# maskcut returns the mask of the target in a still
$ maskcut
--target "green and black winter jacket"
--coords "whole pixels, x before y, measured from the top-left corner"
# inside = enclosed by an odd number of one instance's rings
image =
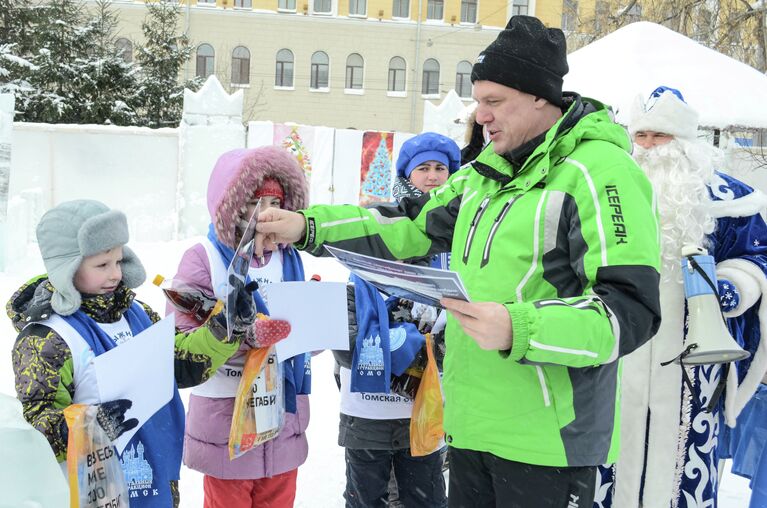
[[[450,250],[452,270],[459,272],[472,301],[501,302],[507,307],[513,327],[513,346],[508,354],[480,349],[452,317],[448,318],[443,383],[445,399],[444,426],[450,446],[492,453],[505,459],[547,466],[596,465],[616,461],[619,445],[619,357],[636,349],[654,335],[660,323],[658,226],[651,184],[630,156],[631,141],[623,128],[613,122],[605,105],[572,95],[569,108],[518,168],[488,146],[474,162],[459,171],[444,185],[417,199],[404,199],[397,205],[382,205],[367,209],[354,206],[314,206],[304,212],[308,230],[302,248],[320,256],[324,244],[389,259],[407,260]]]
[[[66,342],[52,328],[39,324],[26,324],[44,320],[53,312],[50,301],[54,289],[45,276],[30,280],[16,291],[6,305],[6,310],[18,333],[12,352],[12,364],[15,376],[15,389],[22,404],[25,420],[45,435],[59,461],[66,460],[67,428],[62,411],[73,402],[75,386],[72,354]],[[211,321],[209,325],[189,333],[178,333],[175,338],[174,375],[179,388],[190,387],[204,382],[239,348],[241,337],[227,338],[225,327]],[[92,296],[83,295],[82,310],[98,323],[115,323],[133,303],[135,294],[121,284],[115,292],[108,295]],[[147,305],[140,303],[153,323],[161,318]]]

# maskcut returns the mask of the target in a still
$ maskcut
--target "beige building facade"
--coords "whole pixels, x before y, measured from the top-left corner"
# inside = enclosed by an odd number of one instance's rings
[[[191,0],[180,4],[179,30],[187,32],[195,48],[195,53],[184,71],[184,77],[215,75],[229,91],[243,90],[246,120],[266,120],[348,128],[420,132],[425,100],[438,104],[452,88],[468,103],[471,96],[470,71],[475,58],[497,35],[512,15],[521,14],[538,15],[548,26],[561,26],[563,1],[537,0]],[[141,23],[146,15],[144,2],[114,1],[119,15],[121,44],[127,48],[142,43]]]

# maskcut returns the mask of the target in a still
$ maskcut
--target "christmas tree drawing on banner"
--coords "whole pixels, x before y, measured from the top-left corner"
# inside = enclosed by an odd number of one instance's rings
[[[364,206],[377,202],[386,202],[391,200],[392,164],[393,140],[393,132],[374,132],[370,131],[363,134],[363,142],[361,176],[360,205]]]
[[[308,148],[298,131],[299,126],[283,126],[283,128],[290,128],[290,132],[283,136],[279,144],[290,153],[295,156],[301,168],[303,169],[307,184],[310,184],[312,167]],[[275,134],[278,134],[279,130],[275,125]]]

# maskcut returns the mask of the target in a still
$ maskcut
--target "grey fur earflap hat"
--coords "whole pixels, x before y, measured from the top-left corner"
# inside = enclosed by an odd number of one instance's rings
[[[82,303],[81,295],[74,285],[74,277],[84,258],[119,246],[123,246],[122,281],[129,288],[139,287],[145,280],[146,275],[143,265],[132,250],[125,246],[129,238],[128,226],[126,217],[122,212],[110,209],[102,203],[94,200],[75,200],[62,203],[46,212],[38,224],[36,234],[40,250],[49,279],[55,290],[51,302],[53,310],[57,313],[64,316],[72,314],[78,310]]]

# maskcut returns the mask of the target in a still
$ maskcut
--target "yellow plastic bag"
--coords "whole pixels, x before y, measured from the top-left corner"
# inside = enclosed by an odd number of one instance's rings
[[[81,404],[73,404],[63,410],[68,427],[67,469],[70,493],[70,508],[124,508],[129,506],[128,493],[124,475],[116,449],[96,419],[97,406]]]
[[[248,351],[236,396],[228,444],[230,461],[236,458],[257,446],[277,436],[284,423],[285,404],[284,399],[284,383],[281,364],[277,361],[275,349],[273,346],[265,348],[255,348]]]
[[[412,456],[424,456],[432,453],[440,447],[444,433],[443,426],[443,400],[438,370],[432,347],[432,341],[431,334],[426,334],[426,340],[427,362],[413,405],[410,427],[410,447]]]

